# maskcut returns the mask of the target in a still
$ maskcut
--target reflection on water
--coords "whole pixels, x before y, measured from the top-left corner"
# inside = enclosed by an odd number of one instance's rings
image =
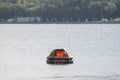
[[[107,80],[120,80],[120,69],[119,71],[120,63],[120,53],[119,55],[120,49],[120,29],[119,24],[66,24],[1,24],[0,27],[0,79],[3,80],[56,80]],[[66,65],[52,65],[46,64],[46,58],[49,54],[54,48],[66,48],[71,54],[74,58],[74,64]]]
[[[114,76],[59,76],[49,77],[45,77],[31,78],[23,78],[26,80],[40,80],[38,79],[45,80],[119,80],[120,78],[120,76],[116,75],[112,75]]]

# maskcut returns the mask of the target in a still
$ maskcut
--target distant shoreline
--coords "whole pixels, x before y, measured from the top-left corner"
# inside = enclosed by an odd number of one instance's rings
[[[48,21],[34,22],[8,22],[2,21],[4,22],[0,22],[0,24],[120,24],[120,22],[112,21],[106,21],[108,22],[100,21],[89,21],[85,22],[79,21]]]

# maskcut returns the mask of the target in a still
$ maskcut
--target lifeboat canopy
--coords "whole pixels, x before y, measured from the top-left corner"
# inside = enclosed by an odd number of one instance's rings
[[[47,58],[47,63],[50,64],[66,64],[73,63],[72,59],[74,58],[64,49],[54,49]]]

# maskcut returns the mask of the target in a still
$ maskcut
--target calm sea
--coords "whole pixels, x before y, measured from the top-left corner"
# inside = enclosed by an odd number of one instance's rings
[[[120,80],[120,24],[0,24],[0,80]],[[68,50],[68,52],[70,52],[73,57],[74,62],[73,64],[65,65],[52,65],[46,64],[46,58],[49,54],[54,48],[64,48]]]

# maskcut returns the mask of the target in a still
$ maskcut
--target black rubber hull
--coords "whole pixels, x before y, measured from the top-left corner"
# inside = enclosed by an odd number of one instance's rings
[[[74,58],[46,58],[49,60],[72,60]]]
[[[47,62],[49,64],[72,64],[73,63],[72,59],[54,59],[50,60],[52,59],[47,59],[46,63]]]

